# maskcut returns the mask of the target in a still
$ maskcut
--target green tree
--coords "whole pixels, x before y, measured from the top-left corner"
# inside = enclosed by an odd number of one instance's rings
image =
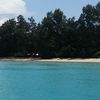
[[[17,20],[15,34],[16,40],[15,38],[16,42],[16,51],[15,56],[26,56],[28,52],[28,41],[29,43],[28,38],[30,30],[30,26],[28,22],[26,22],[25,18],[21,15],[20,14],[17,18]]]
[[[66,26],[66,18],[62,11],[59,9],[57,9],[53,12],[48,12],[47,15],[43,20],[41,26],[40,36],[41,38],[40,51],[42,56],[45,57],[56,57],[56,54],[62,46],[61,43],[62,43],[62,39],[61,38],[63,37],[61,37]]]
[[[12,56],[13,54],[14,53],[15,53],[16,46],[15,43],[16,45],[15,37],[15,33],[16,23],[15,19],[11,19],[7,21],[0,27],[0,56]]]

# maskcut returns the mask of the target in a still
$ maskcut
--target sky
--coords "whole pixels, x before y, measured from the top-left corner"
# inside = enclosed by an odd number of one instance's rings
[[[83,6],[86,6],[87,4],[91,4],[95,6],[99,1],[100,0],[0,0],[0,24],[1,26],[3,22],[4,23],[7,20],[15,17],[15,18],[20,14],[24,15],[25,17],[25,18],[33,16],[37,23],[38,22],[42,22],[40,21],[44,18],[42,17],[45,17],[47,12],[49,11],[53,11],[58,8],[60,8],[64,13],[67,17],[67,18],[75,16],[75,18],[78,18],[80,15],[82,11]]]

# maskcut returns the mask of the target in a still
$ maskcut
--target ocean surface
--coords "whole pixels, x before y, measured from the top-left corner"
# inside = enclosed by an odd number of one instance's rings
[[[0,61],[0,100],[100,100],[100,63],[74,63],[46,62],[31,62],[33,61],[28,62],[8,61]]]

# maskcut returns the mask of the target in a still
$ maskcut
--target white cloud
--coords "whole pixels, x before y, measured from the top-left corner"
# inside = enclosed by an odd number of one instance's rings
[[[9,18],[11,18],[11,16],[14,17],[20,14],[24,14],[25,15],[27,11],[26,8],[26,4],[24,0],[0,0],[0,17],[1,15],[0,20],[0,24],[1,24]]]

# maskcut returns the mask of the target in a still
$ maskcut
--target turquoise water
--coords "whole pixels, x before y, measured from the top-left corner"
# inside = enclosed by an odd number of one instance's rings
[[[27,62],[7,61],[0,61],[0,100],[100,100],[100,63],[66,63],[48,62]]]

